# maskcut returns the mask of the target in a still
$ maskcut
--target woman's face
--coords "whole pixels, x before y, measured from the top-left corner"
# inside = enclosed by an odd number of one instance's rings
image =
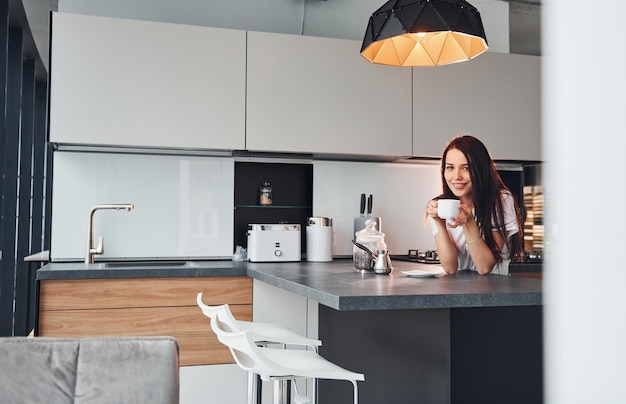
[[[450,149],[446,155],[444,173],[445,180],[452,193],[460,199],[464,203],[471,203],[472,197],[472,186],[468,162],[463,153],[457,149]]]

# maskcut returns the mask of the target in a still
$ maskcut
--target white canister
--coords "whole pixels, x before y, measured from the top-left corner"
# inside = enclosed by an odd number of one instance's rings
[[[321,217],[307,217],[306,238],[306,245],[307,251],[306,256],[306,260],[312,262],[327,262],[332,261],[333,257],[332,250],[333,235],[332,220],[331,218]]]

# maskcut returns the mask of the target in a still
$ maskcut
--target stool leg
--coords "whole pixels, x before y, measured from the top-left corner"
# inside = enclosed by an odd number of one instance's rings
[[[291,379],[275,379],[274,381],[273,404],[291,404]]]
[[[274,382],[273,400],[273,404],[285,404],[283,395],[284,387],[282,380],[278,379],[275,379]]]
[[[256,392],[256,386],[255,386],[257,378],[256,379],[256,375],[252,372],[248,372],[248,376],[247,397],[247,404],[255,404]]]
[[[262,402],[262,381],[260,375],[257,374],[255,378],[256,384],[256,399],[255,404],[261,404]]]
[[[252,372],[248,372],[247,402],[247,404],[261,404],[262,400],[262,383],[260,375],[256,374]]]
[[[351,380],[353,386],[354,404],[358,404],[358,388],[357,383],[355,380]]]

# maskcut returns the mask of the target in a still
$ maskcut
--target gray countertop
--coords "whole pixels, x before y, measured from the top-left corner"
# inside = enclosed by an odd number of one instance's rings
[[[47,264],[37,271],[37,280],[74,279],[116,279],[139,278],[185,277],[228,276],[247,276],[247,262],[223,260],[209,261],[176,261],[126,262],[122,261],[118,262],[87,264],[80,262],[72,262],[68,263],[56,262]]]
[[[337,310],[371,310],[517,306],[542,305],[542,280],[494,275],[481,276],[471,272],[461,272],[455,275],[443,275],[431,278],[416,278],[405,276],[402,271],[426,267],[433,268],[428,265],[394,261],[394,271],[389,275],[378,275],[371,273],[361,273],[354,270],[350,259],[336,259],[327,263],[296,262],[290,263],[259,263],[224,261],[199,261],[159,263],[152,267],[145,263],[134,264],[122,263],[123,267],[112,264],[50,263],[37,271],[37,280],[74,279],[108,279],[172,277],[247,276],[315,301]]]
[[[248,275],[263,282],[311,299],[337,310],[371,310],[468,307],[511,306],[542,305],[542,280],[493,275],[481,276],[473,272],[463,271],[455,275],[443,275],[432,278],[416,278],[405,276],[402,271],[428,267],[428,264],[417,264],[405,262],[394,262],[394,271],[389,275],[378,275],[370,273],[359,273],[353,269],[351,260],[336,260],[331,263],[288,263],[279,265],[255,263],[248,263]]]

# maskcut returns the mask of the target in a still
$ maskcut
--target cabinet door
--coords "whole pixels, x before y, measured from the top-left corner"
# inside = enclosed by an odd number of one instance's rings
[[[360,41],[254,32],[248,32],[247,133],[246,148],[250,150],[313,153],[332,153],[358,155],[411,156],[411,70],[371,64],[359,55]]]
[[[209,319],[202,314],[196,303],[196,293],[203,292],[204,303],[211,305],[228,304],[237,320],[252,321],[252,279],[247,277],[214,277],[196,278],[90,279],[64,280],[45,280],[41,281],[38,336],[68,338],[99,336],[135,336],[168,335],[176,338],[180,346],[180,366],[230,363],[234,361],[227,348],[219,342],[210,328]]]
[[[50,140],[54,142],[85,145],[142,146],[164,148],[238,149],[244,148],[245,125],[245,31],[240,31],[181,25],[68,14],[54,13],[52,21],[50,100]]]
[[[461,132],[468,132],[484,142],[494,159],[507,160],[541,160],[541,90],[540,57],[488,52],[470,61],[433,68],[413,68],[413,123],[414,129],[413,150],[414,156],[440,157],[445,146],[450,139]]]

